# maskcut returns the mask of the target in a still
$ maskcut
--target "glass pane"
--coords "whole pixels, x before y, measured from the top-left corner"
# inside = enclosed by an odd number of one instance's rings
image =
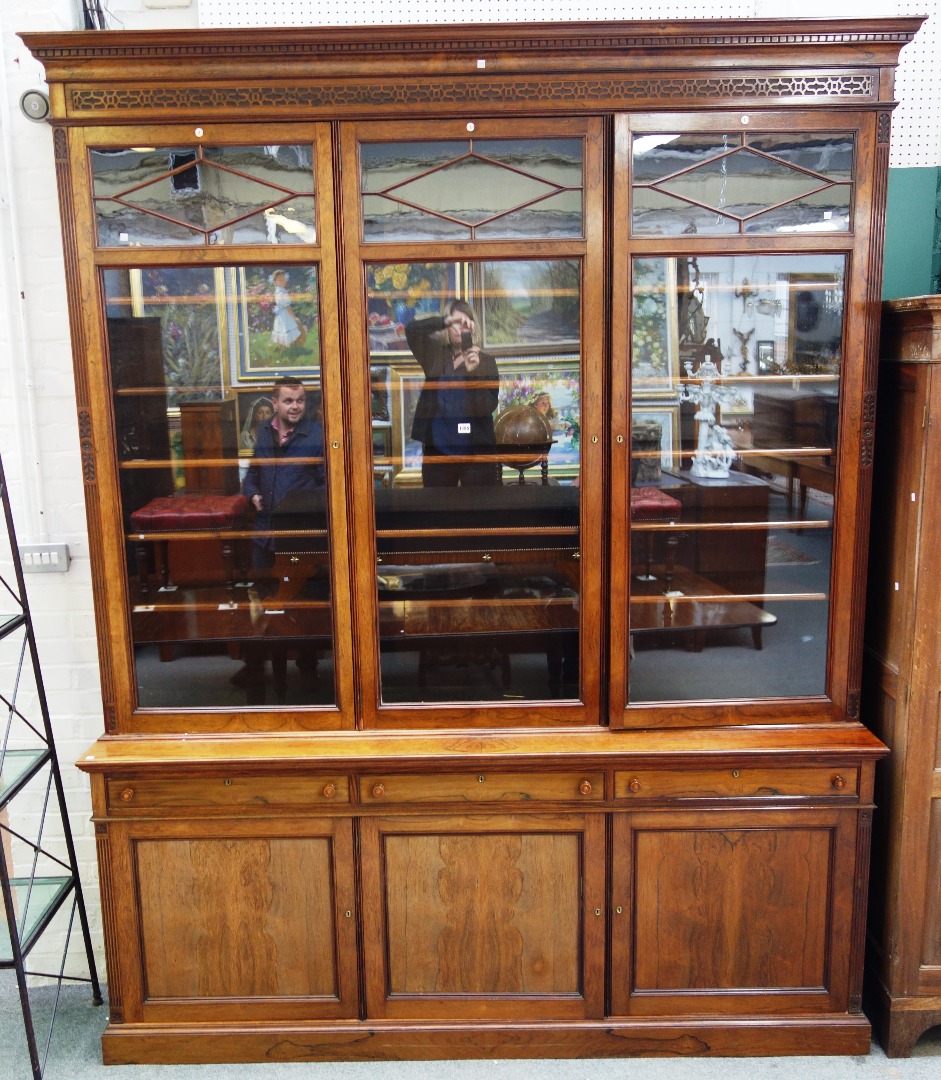
[[[471,238],[471,228],[465,224],[406,205],[401,202],[383,196],[363,195],[362,203],[364,240],[409,241],[467,240]]]
[[[575,259],[502,262],[373,264],[366,267],[370,328],[378,592],[382,698],[387,703],[515,701],[578,698],[579,603],[580,265]]]
[[[291,243],[314,241],[312,146],[272,146],[253,147],[134,149],[91,152],[100,245],[189,243],[282,243],[285,235],[304,237]],[[279,235],[276,222],[263,220],[266,210],[283,218]],[[292,212],[304,223],[303,231],[289,220]]]
[[[335,702],[322,411],[320,407],[318,282],[316,267],[267,267],[134,268],[104,271],[110,364],[138,697],[141,707],[184,708],[294,707]]]
[[[522,139],[502,140],[475,140],[473,146],[477,154],[557,185],[581,189],[583,149],[581,139],[550,139],[544,140]]]
[[[823,182],[814,176],[793,169],[747,150],[740,150],[703,165],[659,185],[662,190],[708,207],[742,218],[764,208],[797,198],[819,188]]]
[[[313,154],[311,145],[208,147],[204,148],[204,157],[206,161],[217,164],[234,173],[253,178],[269,186],[282,188],[286,193],[313,192]],[[237,178],[233,178],[233,183],[237,183]]]
[[[365,144],[360,147],[364,238],[368,240],[394,239],[423,240],[485,236],[490,238],[582,236],[582,140],[487,140],[479,143],[472,139],[431,143]]]
[[[823,191],[812,194],[758,216],[745,222],[746,233],[793,232],[845,232],[849,230],[852,187],[842,184],[829,187]]]
[[[748,134],[746,146],[741,147],[741,135],[638,135],[633,142],[632,232],[636,235],[721,235],[739,231],[738,218],[743,220],[742,230],[752,234],[792,231],[847,231],[855,155],[854,136],[847,134],[763,134]]]
[[[173,169],[173,162],[183,155],[193,153],[193,147],[163,147],[161,148],[132,148],[94,149],[89,152],[93,178],[93,190],[96,198],[112,196],[143,184],[151,182]]]
[[[203,231],[109,200],[99,200],[96,204],[98,223],[98,242],[100,246],[142,246],[155,247],[173,245],[204,245]]]
[[[33,943],[29,940],[44,919],[74,884],[71,876],[50,877],[17,877],[9,879],[17,918],[17,936],[20,948],[26,949]],[[4,921],[0,936],[0,963],[12,965],[13,953],[8,924]]]
[[[637,236],[693,235],[713,235],[736,234],[741,230],[738,219],[694,205],[651,188],[634,188],[632,195],[632,233]]]
[[[632,703],[825,695],[840,376],[842,356],[844,257],[815,255],[743,255],[667,259],[645,258],[634,261],[631,508],[630,697]]]
[[[283,245],[316,243],[315,201],[313,197],[294,197],[284,203],[266,209],[262,212],[232,223],[209,234],[210,243],[218,245],[247,244],[276,244]]]
[[[635,135],[632,144],[633,183],[650,183],[705,162],[740,146],[742,140],[740,134],[709,134],[682,135],[666,133]]]
[[[477,239],[524,239],[535,235],[545,238],[579,238],[582,234],[582,193],[578,191],[567,191],[541,200],[529,207],[503,215],[490,222],[483,223],[476,228],[475,235]]]
[[[855,152],[855,137],[852,133],[826,134],[764,134],[748,137],[746,141],[748,145],[772,155],[785,162],[824,176],[833,181],[851,182],[854,178]]]
[[[421,174],[430,169],[442,166],[460,156],[466,149],[467,144],[464,140],[456,142],[409,142],[360,144],[361,189],[365,193],[378,193]]]

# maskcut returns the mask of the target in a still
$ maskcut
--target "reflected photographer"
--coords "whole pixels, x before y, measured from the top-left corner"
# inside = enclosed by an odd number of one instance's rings
[[[453,300],[444,316],[432,316],[414,320],[404,328],[410,350],[424,371],[425,381],[416,408],[411,436],[423,444],[422,481],[425,487],[494,486],[501,484],[500,464],[493,457],[496,445],[493,416],[498,404],[499,373],[494,356],[480,349],[475,310],[465,301]]]

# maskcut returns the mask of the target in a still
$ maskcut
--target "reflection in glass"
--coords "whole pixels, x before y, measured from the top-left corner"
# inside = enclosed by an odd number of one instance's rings
[[[545,700],[578,698],[579,593],[580,275],[575,259],[504,262],[371,264],[366,267],[369,314],[382,698],[387,703]]]
[[[843,320],[844,256],[815,255],[742,255],[634,260],[631,494],[630,698],[633,703],[825,695]]]
[[[140,706],[172,708],[224,708],[329,704],[335,701],[320,383],[317,280],[316,267],[134,268],[104,271],[110,365],[130,603],[130,623]]]
[[[636,235],[771,233],[791,231],[847,231],[849,224],[855,144],[851,134],[787,135],[758,133],[684,135],[675,134],[635,135],[633,142],[632,232]]]
[[[315,243],[312,148],[305,145],[303,146],[223,147],[100,149],[91,151],[99,244],[103,246],[158,246],[171,244]]]
[[[797,171],[745,149],[705,163],[695,170],[661,182],[661,190],[738,218],[747,217],[767,207],[769,203],[788,202],[806,195],[826,184],[810,174]]]
[[[710,236],[736,234],[740,231],[740,223],[733,217],[729,217],[703,207],[694,205],[653,188],[635,188],[632,195],[632,232],[638,236],[706,235]]]
[[[413,240],[582,237],[582,144],[580,139],[514,140],[469,140],[360,145],[363,234],[365,240]]]

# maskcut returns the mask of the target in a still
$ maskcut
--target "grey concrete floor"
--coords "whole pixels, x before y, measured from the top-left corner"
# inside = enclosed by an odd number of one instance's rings
[[[247,1080],[487,1080],[584,1080],[748,1080],[764,1077],[815,1080],[941,1080],[941,1027],[923,1035],[910,1059],[887,1059],[876,1043],[867,1057],[815,1057],[691,1059],[483,1060],[444,1062],[269,1063],[261,1064],[167,1066],[102,1066],[99,1039],[107,1020],[107,1006],[93,1007],[90,992],[83,987],[69,987],[62,992],[45,1065],[44,1080],[221,1080],[232,1077]],[[32,1080],[19,1003],[10,971],[0,973],[0,1080]],[[39,988],[32,991],[39,1041],[44,1044],[52,990]]]

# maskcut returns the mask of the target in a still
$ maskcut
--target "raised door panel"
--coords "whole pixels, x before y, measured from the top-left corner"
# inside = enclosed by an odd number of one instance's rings
[[[367,1010],[371,1018],[515,1018],[578,1019],[601,1015],[603,933],[603,817],[577,815],[572,817],[379,819],[364,822],[364,915]]]
[[[846,1011],[848,999],[848,960],[854,906],[855,812],[774,810],[618,816],[615,823],[613,869],[615,925],[612,949],[612,1003],[615,1014],[657,1015],[680,1012],[743,1013]]]
[[[128,838],[126,867],[131,881],[115,883],[118,900],[128,885],[137,903],[125,907],[125,920],[136,910],[136,950],[121,957],[132,969],[126,1021],[139,1010],[143,1021],[251,1020],[355,1017],[357,1010],[351,821],[285,824],[250,827],[231,822],[214,822],[211,827],[195,829],[191,821],[133,829]]]
[[[923,948],[920,973],[920,989],[922,993],[941,995],[941,766],[934,769],[934,794],[931,801],[930,822],[930,839],[927,870],[927,888],[925,894],[925,920]]]

